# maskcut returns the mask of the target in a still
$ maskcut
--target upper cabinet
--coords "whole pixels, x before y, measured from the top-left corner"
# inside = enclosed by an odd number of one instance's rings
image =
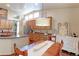
[[[8,10],[3,8],[0,8],[0,29],[12,29],[13,21],[7,20]]]
[[[7,19],[7,15],[8,11],[7,9],[0,8],[0,19]]]

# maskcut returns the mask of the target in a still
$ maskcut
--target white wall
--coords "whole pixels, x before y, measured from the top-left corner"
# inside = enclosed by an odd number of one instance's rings
[[[1,39],[0,37],[0,55],[9,55],[14,53],[14,43],[16,43],[16,45],[19,49],[20,48],[28,44],[29,43],[28,38],[29,37],[22,37],[18,38],[14,37],[16,38],[3,38]]]
[[[58,30],[57,24],[59,23],[57,22],[68,22],[70,26],[70,32],[76,32],[79,36],[79,26],[78,28],[79,20],[79,8],[57,8],[55,9],[48,9],[44,10],[44,14],[47,16],[52,16],[55,22],[55,29]]]
[[[13,18],[16,14],[17,16],[17,13],[13,11],[8,10],[8,15],[7,16],[9,20],[13,20]]]

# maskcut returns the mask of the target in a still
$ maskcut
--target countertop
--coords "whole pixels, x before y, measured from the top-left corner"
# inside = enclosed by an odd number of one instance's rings
[[[28,35],[16,35],[18,36],[14,36],[4,37],[0,37],[0,39],[14,39],[19,38],[28,37]]]

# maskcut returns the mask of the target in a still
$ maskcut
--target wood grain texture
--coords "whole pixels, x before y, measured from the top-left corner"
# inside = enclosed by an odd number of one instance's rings
[[[62,43],[56,43],[54,44],[49,48],[48,49],[43,55],[44,56],[60,56],[61,54],[61,49],[63,45],[63,41],[60,42]]]
[[[28,25],[30,26],[32,30],[50,30],[52,27],[52,17],[46,17],[50,19],[49,23],[50,21],[50,26],[36,26],[36,20],[35,19],[28,21]]]

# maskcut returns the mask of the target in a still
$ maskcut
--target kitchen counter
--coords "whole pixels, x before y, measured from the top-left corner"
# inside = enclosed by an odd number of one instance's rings
[[[14,39],[19,38],[28,37],[28,35],[21,35],[19,36],[10,36],[4,37],[0,37],[0,39]]]
[[[18,36],[6,37],[0,37],[0,55],[10,55],[14,53],[14,43],[16,43],[16,45],[19,49],[20,48],[24,46],[29,44],[28,36],[26,35],[20,35],[22,36]]]

